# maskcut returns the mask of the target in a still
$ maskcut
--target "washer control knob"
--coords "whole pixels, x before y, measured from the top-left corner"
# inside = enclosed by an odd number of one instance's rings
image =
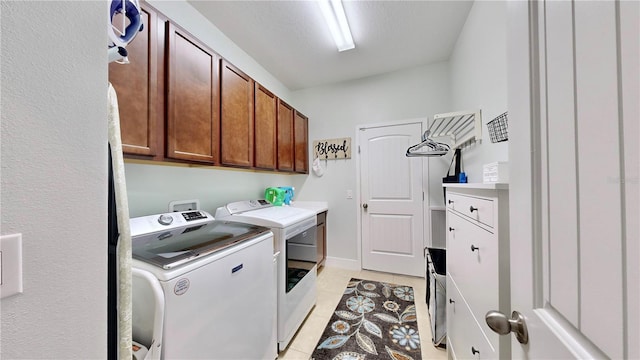
[[[162,225],[169,225],[173,222],[173,218],[171,215],[163,214],[165,215],[160,215],[159,219],[158,217],[158,222]]]

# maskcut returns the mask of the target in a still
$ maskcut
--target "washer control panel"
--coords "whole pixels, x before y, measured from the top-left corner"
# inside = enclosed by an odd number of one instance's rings
[[[144,216],[130,219],[131,236],[158,231],[168,230],[189,224],[196,224],[209,222],[214,220],[213,216],[207,212],[202,210],[190,210],[188,211],[176,212]]]
[[[169,225],[173,222],[173,218],[171,215],[167,214],[164,214],[159,216],[158,221],[161,225]]]
[[[186,211],[181,213],[185,220],[189,222],[192,221],[201,219],[205,219],[207,218],[207,214],[201,211]]]

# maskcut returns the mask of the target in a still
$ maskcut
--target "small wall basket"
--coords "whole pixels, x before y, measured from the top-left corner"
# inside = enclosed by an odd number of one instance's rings
[[[493,143],[502,142],[508,140],[508,112],[505,112],[486,124],[489,132],[490,140]]]

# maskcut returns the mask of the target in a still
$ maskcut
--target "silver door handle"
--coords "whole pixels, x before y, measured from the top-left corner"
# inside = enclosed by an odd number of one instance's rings
[[[363,203],[362,207],[366,210],[368,208],[368,204],[367,203]]]
[[[504,314],[498,311],[493,310],[486,313],[485,319],[488,326],[495,332],[501,335],[506,335],[512,332],[516,334],[516,339],[522,344],[528,344],[528,333],[524,316],[517,311],[513,311],[511,319],[510,319]]]

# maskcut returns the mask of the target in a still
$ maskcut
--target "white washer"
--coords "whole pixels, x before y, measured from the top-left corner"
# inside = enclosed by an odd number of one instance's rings
[[[274,235],[274,252],[279,251],[277,278],[277,293],[278,313],[277,318],[278,348],[280,352],[286,348],[305,318],[316,303],[317,297],[316,283],[317,277],[316,213],[310,210],[285,206],[274,206],[264,200],[250,200],[230,203],[223,207],[218,208],[215,215],[217,219],[227,219],[262,226],[269,227]]]
[[[272,293],[275,282],[273,271],[273,234],[265,227],[227,221],[218,221],[205,211],[186,211],[148,216],[131,219],[133,267],[133,339],[149,348],[149,352],[164,359],[275,359],[277,355],[276,335],[274,331],[276,300]]]

